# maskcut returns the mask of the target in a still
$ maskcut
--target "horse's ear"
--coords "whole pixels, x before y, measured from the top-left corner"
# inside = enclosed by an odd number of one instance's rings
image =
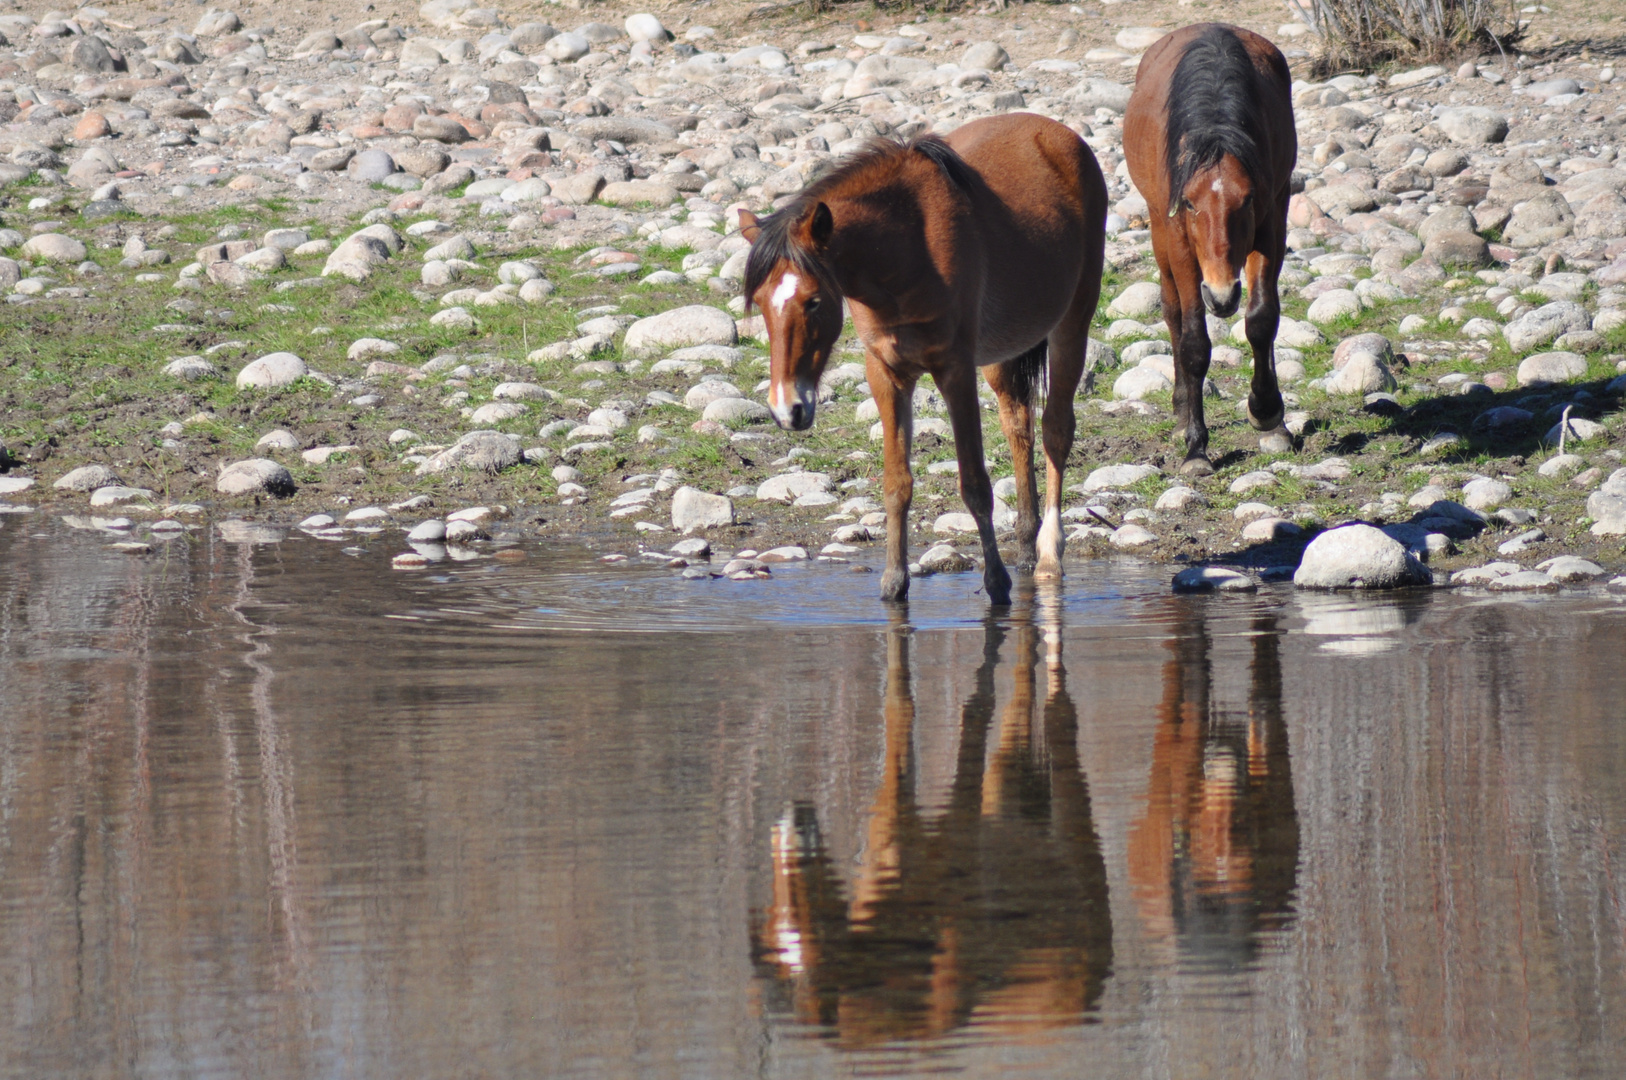
[[[740,232],[748,242],[754,243],[760,233],[760,225],[757,216],[748,210],[740,210],[739,215]]]
[[[827,204],[820,202],[815,207],[810,217],[808,228],[810,237],[815,244],[822,247],[828,242],[833,232],[834,225],[833,216]]]

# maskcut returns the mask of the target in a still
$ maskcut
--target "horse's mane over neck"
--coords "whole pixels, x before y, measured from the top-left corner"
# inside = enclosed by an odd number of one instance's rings
[[[1178,205],[1184,191],[1197,173],[1218,164],[1226,155],[1235,157],[1258,192],[1265,187],[1262,118],[1254,60],[1241,40],[1227,29],[1217,26],[1208,28],[1187,44],[1170,81],[1165,132],[1165,162],[1168,172],[1170,209]]]
[[[901,173],[917,154],[936,165],[952,186],[968,192],[976,180],[975,173],[947,143],[935,135],[923,135],[907,141],[876,138],[841,165],[812,183],[782,208],[759,222],[759,233],[749,252],[743,287],[747,305],[778,263],[786,260],[798,270],[813,276],[829,291],[840,293],[829,268],[799,237],[797,226],[819,204],[852,199],[905,182]]]

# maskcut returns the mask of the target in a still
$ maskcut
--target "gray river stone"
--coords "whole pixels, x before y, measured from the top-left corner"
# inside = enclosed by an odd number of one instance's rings
[[[242,495],[263,493],[280,496],[292,495],[298,488],[288,469],[273,460],[258,458],[236,462],[226,467],[217,478],[216,491],[229,495]]]
[[[1429,584],[1432,579],[1426,567],[1406,550],[1405,546],[1376,528],[1366,524],[1352,524],[1322,533],[1308,545],[1294,577],[1295,584],[1302,588],[1329,589],[1382,589]]]
[[[100,464],[91,464],[75,468],[52,483],[55,489],[88,493],[102,487],[120,484],[121,480],[111,468]]]
[[[522,452],[518,441],[502,433],[488,430],[468,432],[452,446],[432,456],[419,465],[416,471],[416,475],[430,475],[458,468],[476,469],[493,473],[517,464],[521,460]]]
[[[672,525],[675,530],[686,533],[702,529],[732,525],[736,519],[732,501],[727,496],[710,494],[689,486],[681,486],[674,495],[672,505]]]

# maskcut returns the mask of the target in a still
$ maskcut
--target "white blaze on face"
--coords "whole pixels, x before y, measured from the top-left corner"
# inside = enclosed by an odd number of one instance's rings
[[[770,298],[770,302],[776,314],[783,314],[785,304],[795,296],[801,284],[798,275],[793,272],[787,271],[782,277]]]

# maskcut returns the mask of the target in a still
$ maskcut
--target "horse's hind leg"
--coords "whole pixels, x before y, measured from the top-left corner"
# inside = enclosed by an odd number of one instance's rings
[[[1061,522],[1061,505],[1066,464],[1073,445],[1076,426],[1074,397],[1086,367],[1087,332],[1099,294],[1099,276],[1093,288],[1081,291],[1080,300],[1050,335],[1049,390],[1043,413],[1042,430],[1047,472],[1044,512],[1037,540],[1038,556],[1035,578],[1057,579],[1063,576],[1062,559],[1065,543]]]
[[[1249,255],[1245,268],[1249,291],[1249,303],[1245,318],[1245,328],[1253,353],[1253,372],[1246,412],[1253,427],[1264,433],[1261,437],[1261,449],[1280,449],[1283,442],[1290,444],[1282,427],[1284,407],[1274,366],[1274,342],[1279,323],[1280,309],[1277,282],[1280,266],[1280,252],[1273,256],[1257,250]]]
[[[1033,459],[1033,401],[1044,372],[1046,343],[1042,342],[1016,358],[984,369],[986,378],[997,397],[1002,428],[1010,448],[1015,474],[1018,515],[1016,527],[1017,565],[1018,569],[1031,569],[1036,561],[1035,542],[1039,527],[1037,511],[1037,490]]]
[[[976,523],[984,554],[984,583],[992,604],[1009,605],[1011,580],[999,553],[992,520],[993,502],[992,485],[985,466],[976,371],[967,355],[963,363],[934,375],[946,403],[954,435],[962,499]]]
[[[912,434],[914,378],[904,379],[873,355],[866,355],[866,375],[883,424],[883,489],[887,520],[886,561],[881,583],[882,600],[901,601],[906,599],[910,581],[908,569],[908,523],[913,484],[910,462]]]

